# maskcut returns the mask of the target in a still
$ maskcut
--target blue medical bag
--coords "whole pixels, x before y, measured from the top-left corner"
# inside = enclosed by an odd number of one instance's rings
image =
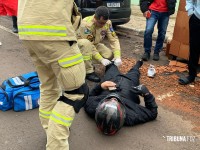
[[[36,108],[39,106],[38,102],[40,95],[39,86],[40,84],[38,76],[36,72],[29,72],[31,73],[23,74],[23,75],[11,78],[8,79],[4,81],[0,87],[0,110],[5,111],[13,108],[15,112],[16,111],[22,111]]]

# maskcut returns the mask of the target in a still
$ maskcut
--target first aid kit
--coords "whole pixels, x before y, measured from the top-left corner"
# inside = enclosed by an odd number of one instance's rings
[[[36,72],[30,72],[26,74],[25,74],[15,77],[10,78],[4,81],[3,82],[0,87],[0,110],[5,111],[11,109],[12,109],[15,111],[23,111],[33,109],[38,107],[39,105],[38,100],[39,102],[40,95],[39,86],[40,84],[38,76]]]

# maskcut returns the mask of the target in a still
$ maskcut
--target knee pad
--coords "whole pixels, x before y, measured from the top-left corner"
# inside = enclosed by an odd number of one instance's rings
[[[80,100],[74,100],[76,101],[71,100],[64,96],[63,95],[59,97],[61,98],[58,99],[58,101],[62,101],[67,104],[73,106],[75,112],[78,113],[80,110],[85,104],[88,98],[89,94],[89,88],[85,82],[80,88],[70,91],[65,91],[66,94],[84,94],[84,97]]]

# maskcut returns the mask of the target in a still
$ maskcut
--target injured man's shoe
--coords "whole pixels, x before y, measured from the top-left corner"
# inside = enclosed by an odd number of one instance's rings
[[[95,72],[93,72],[89,74],[86,74],[86,79],[87,79],[93,82],[100,82],[101,79],[99,78]]]

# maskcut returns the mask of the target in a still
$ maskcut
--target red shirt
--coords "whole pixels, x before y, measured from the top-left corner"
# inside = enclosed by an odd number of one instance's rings
[[[149,7],[149,9],[160,12],[168,12],[168,9],[166,0],[154,0]]]
[[[2,15],[17,16],[17,10],[18,4],[18,0],[0,0],[0,17]]]

